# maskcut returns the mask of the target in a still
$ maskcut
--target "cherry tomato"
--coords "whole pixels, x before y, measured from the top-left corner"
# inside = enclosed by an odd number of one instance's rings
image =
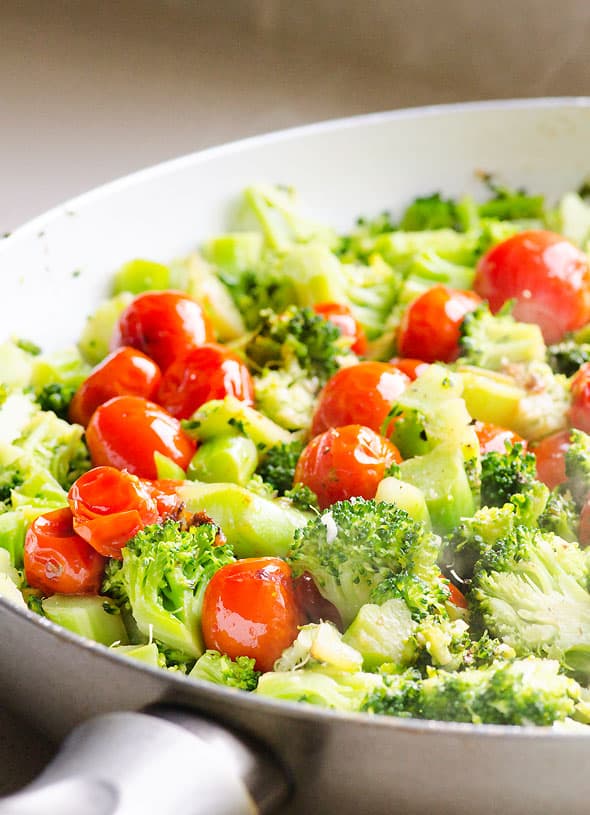
[[[178,357],[201,345],[214,339],[213,329],[208,318],[200,305],[186,294],[171,290],[169,291],[148,291],[137,296],[122,313],[112,339],[111,347],[116,348],[122,345],[131,346],[143,352],[156,361],[163,372]]]
[[[533,450],[536,460],[537,478],[552,489],[567,480],[565,465],[565,454],[570,445],[570,430],[563,430],[551,435],[536,443]]]
[[[157,511],[161,520],[176,515],[179,510],[181,503],[176,489],[184,482],[172,479],[163,479],[151,480],[143,479],[143,484],[150,495],[156,503]]]
[[[69,408],[69,421],[86,426],[96,408],[114,396],[125,395],[143,396],[147,399],[153,399],[160,383],[161,373],[157,364],[144,354],[130,347],[125,346],[109,354],[91,373],[75,393]]]
[[[170,458],[185,471],[196,449],[195,443],[181,428],[180,422],[154,403],[138,396],[119,396],[108,400],[95,411],[86,429],[86,439],[93,465],[109,465],[144,478],[157,479],[157,473],[154,457],[156,451]]]
[[[461,591],[453,584],[449,582],[448,586],[450,593],[449,599],[452,604],[458,608],[467,609],[468,607],[467,601],[465,597]]]
[[[579,520],[578,539],[581,547],[587,547],[590,543],[590,496],[586,498],[586,500],[581,511]]]
[[[542,229],[522,232],[491,248],[479,261],[474,282],[474,288],[482,298],[487,299],[493,313],[497,312],[507,300],[516,299],[513,316],[520,321],[539,324],[546,343],[554,343],[560,340],[565,333],[580,327],[590,320],[590,265],[586,255],[562,236]]]
[[[324,317],[338,328],[343,336],[349,338],[353,341],[350,347],[353,352],[359,356],[365,355],[367,348],[367,340],[365,332],[363,328],[353,315],[349,307],[343,304],[332,302],[317,303],[314,307],[314,311],[318,314]]]
[[[55,593],[66,594],[97,594],[100,589],[106,560],[74,531],[72,514],[68,508],[63,508],[40,515],[32,522],[27,531],[24,544],[24,567],[26,579],[30,586],[40,590],[48,596]]]
[[[402,357],[415,357],[427,362],[452,362],[459,356],[460,325],[465,315],[476,308],[481,301],[480,297],[474,292],[450,289],[442,285],[436,285],[421,295],[408,306],[402,318],[397,339],[398,351]]]
[[[524,452],[527,448],[527,443],[522,437],[510,430],[493,424],[477,420],[473,425],[477,435],[481,454],[492,452],[506,453],[506,441],[512,444],[521,443]]]
[[[146,525],[156,522],[159,517],[156,502],[142,481],[135,476],[108,466],[99,466],[90,470],[77,479],[68,492],[68,500],[73,517],[74,530],[79,535],[99,553],[109,557],[120,558],[122,546]]]
[[[397,447],[368,427],[357,425],[349,425],[344,427],[332,428],[317,436],[305,447],[297,463],[294,481],[306,485],[317,495],[320,508],[323,509],[338,501],[357,496],[369,499],[374,498],[379,482],[384,478],[386,469],[393,464],[402,461]]]
[[[361,424],[372,429],[376,432],[380,432],[392,405],[411,381],[406,374],[386,363],[367,361],[339,370],[327,383],[319,395],[313,416],[311,430],[313,436],[331,427],[337,427],[353,424]]]
[[[298,633],[298,627],[303,621],[296,601],[290,568],[285,562],[277,558],[264,557],[243,559],[223,567],[214,574],[205,591],[202,618],[203,635],[206,648],[217,650],[233,658],[244,655],[255,659],[257,670],[270,671],[284,649],[291,645]]]
[[[296,578],[294,582],[295,594],[298,605],[307,622],[317,623],[321,621],[330,621],[341,630],[343,630],[343,626],[341,617],[336,607],[321,595],[311,575],[307,572]]]
[[[429,363],[424,362],[423,360],[403,357],[395,357],[390,360],[389,364],[406,374],[409,378],[409,379],[413,381],[423,374],[425,370],[429,367]]]
[[[229,394],[249,405],[253,404],[254,396],[253,382],[247,367],[236,354],[218,344],[210,343],[201,346],[176,359],[166,370],[159,389],[157,401],[172,415],[179,419],[188,418],[204,403],[213,399],[222,399]]]
[[[569,418],[572,426],[585,432],[590,434],[590,363],[586,362],[579,369],[573,377],[571,381],[571,390],[572,402],[569,414]]]

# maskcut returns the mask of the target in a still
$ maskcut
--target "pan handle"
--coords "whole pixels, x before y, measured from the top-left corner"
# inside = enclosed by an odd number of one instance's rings
[[[235,735],[224,727],[186,710],[157,706],[140,713],[121,712],[102,715],[82,723],[66,738],[58,754],[40,776],[21,791],[0,801],[0,815],[144,815],[151,812],[161,815],[252,815],[272,812],[288,797],[289,785],[285,773],[273,757],[258,745]]]

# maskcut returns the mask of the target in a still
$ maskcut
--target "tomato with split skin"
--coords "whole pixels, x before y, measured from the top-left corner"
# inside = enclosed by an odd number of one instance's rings
[[[225,566],[215,573],[206,588],[203,604],[202,623],[203,636],[206,648],[220,651],[233,659],[240,655],[256,659],[256,668],[261,671],[271,671],[275,662],[297,637],[299,625],[303,624],[304,619],[296,600],[290,567],[282,559],[271,557],[246,558]]]
[[[72,514],[69,508],[63,508],[39,515],[29,526],[25,538],[23,555],[25,576],[29,586],[41,590],[45,595],[60,594],[98,594],[104,573],[105,558],[74,531]]]

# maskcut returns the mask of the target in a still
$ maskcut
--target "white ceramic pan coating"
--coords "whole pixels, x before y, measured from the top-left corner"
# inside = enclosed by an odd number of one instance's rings
[[[67,742],[55,765],[20,796],[0,802],[0,814],[91,815],[158,813],[240,813],[273,810],[281,800],[287,813],[403,813],[407,815],[518,815],[587,812],[590,795],[590,735],[553,730],[448,724],[342,714],[306,706],[276,702],[189,680],[127,660],[0,600],[0,687],[3,701],[57,739],[85,721]],[[359,215],[400,208],[417,194],[478,192],[475,170],[492,171],[507,185],[522,186],[554,197],[577,186],[590,171],[590,99],[557,99],[483,103],[399,111],[309,126],[220,147],[164,164],[101,188],[36,219],[0,243],[0,335],[22,335],[53,349],[74,342],[94,305],[107,293],[111,272],[124,261],[138,256],[165,261],[193,250],[203,238],[224,229],[230,208],[244,186],[258,182],[293,184],[316,218],[344,229]],[[152,715],[131,713],[158,704]]]

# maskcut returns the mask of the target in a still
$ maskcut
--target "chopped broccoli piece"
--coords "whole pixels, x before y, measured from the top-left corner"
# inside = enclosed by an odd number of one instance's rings
[[[475,723],[548,726],[573,714],[581,692],[577,682],[559,673],[559,662],[530,658],[495,664],[483,669],[469,669],[453,674],[440,669],[422,681],[410,672],[406,675],[386,677],[384,684],[373,691],[361,708],[367,712],[398,716],[412,716],[417,718]]]
[[[495,197],[479,205],[479,217],[511,221],[543,221],[545,214],[545,201],[542,195],[531,196],[522,191],[515,191],[502,187],[494,187]]]
[[[401,598],[415,620],[419,621],[430,615],[445,613],[445,606],[449,599],[450,594],[447,580],[440,575],[434,575],[428,580],[423,579],[414,574],[402,572],[386,578],[375,587],[370,596],[371,602],[381,604],[391,598]]]
[[[463,317],[460,330],[460,343],[461,363],[492,370],[500,370],[508,363],[526,363],[536,360],[541,361],[545,359],[546,351],[542,334],[537,324],[518,322],[509,314],[501,312],[495,315],[491,313],[488,305],[486,301]]]
[[[305,667],[312,667],[320,664],[340,671],[353,672],[360,670],[363,662],[363,657],[355,648],[345,642],[341,633],[332,623],[325,621],[302,626],[293,644],[284,650],[281,656],[275,663],[274,670],[281,672],[299,670]]]
[[[288,490],[284,493],[284,497],[289,499],[295,507],[303,511],[319,511],[319,504],[317,495],[307,486],[300,483],[294,485],[292,489]]]
[[[181,658],[199,657],[203,652],[201,629],[201,612],[204,592],[209,580],[218,569],[234,560],[232,548],[227,545],[217,545],[218,528],[212,523],[183,524],[170,520],[163,523],[147,526],[130,540],[122,551],[122,563],[110,561],[102,591],[116,600],[128,603],[141,634],[162,644],[173,653],[177,652]]]
[[[573,428],[570,433],[570,444],[565,453],[565,464],[567,479],[567,485],[579,509],[584,503],[590,489],[590,435],[578,429]]]
[[[538,522],[539,528],[545,531],[553,533],[567,541],[577,541],[579,520],[578,508],[569,490],[558,487],[552,491],[549,495],[545,509],[539,517]]]
[[[254,386],[256,403],[258,408],[268,419],[285,431],[293,431],[308,430],[311,425],[316,397],[320,389],[320,384],[318,380],[307,376],[295,362],[288,369],[278,370],[265,370],[262,375],[254,377]]]
[[[252,691],[256,688],[260,674],[255,668],[255,660],[242,655],[233,660],[226,655],[214,650],[207,650],[200,656],[189,674],[190,678],[202,679],[211,682],[247,691]]]
[[[260,323],[260,312],[266,309],[271,309],[280,313],[293,301],[293,292],[289,281],[283,279],[274,268],[263,265],[254,270],[249,269],[239,273],[232,273],[228,271],[220,270],[218,274],[220,280],[226,286],[248,329],[253,329]]]
[[[590,343],[586,342],[578,343],[573,340],[565,340],[561,342],[547,347],[547,361],[554,372],[570,377],[575,374],[582,364],[590,361]]]
[[[529,452],[525,452],[522,443],[518,442],[513,444],[507,441],[505,454],[494,451],[486,453],[481,457],[481,503],[485,506],[501,507],[510,500],[512,496],[518,493],[525,493],[531,486],[536,477],[536,462],[535,455]]]
[[[414,231],[433,230],[445,228],[457,229],[458,223],[456,203],[453,199],[444,200],[438,192],[428,196],[416,198],[406,209],[400,221],[399,228],[405,231]]]
[[[404,600],[398,597],[392,597],[379,604],[371,603],[364,604],[344,634],[344,641],[362,655],[364,670],[375,670],[385,663],[390,663],[400,668],[406,667],[414,661],[414,648],[412,638],[416,630],[417,626]]]
[[[288,443],[280,443],[269,448],[257,471],[264,481],[273,487],[280,495],[293,487],[295,469],[304,446],[303,442],[299,440],[294,440]]]
[[[341,671],[320,666],[307,669],[269,672],[262,675],[255,693],[269,697],[306,703],[343,711],[358,711],[370,693],[383,684],[383,677],[374,673]]]
[[[77,388],[60,383],[52,383],[42,387],[36,396],[36,400],[43,411],[52,411],[60,418],[67,420],[69,407],[71,401]]]
[[[416,522],[402,509],[384,502],[355,498],[336,503],[295,533],[294,542],[288,555],[295,576],[309,572],[322,596],[334,604],[340,613],[344,625],[348,626],[363,605],[368,602],[372,591],[382,580],[402,572],[430,581],[438,579],[439,571],[436,563],[440,542],[439,538],[426,530],[423,525]]]

